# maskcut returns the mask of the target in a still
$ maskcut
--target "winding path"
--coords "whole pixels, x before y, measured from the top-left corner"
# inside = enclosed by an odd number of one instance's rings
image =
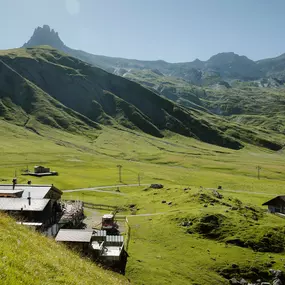
[[[111,194],[116,195],[126,195],[126,193],[123,193],[114,191],[102,190],[105,189],[112,188],[133,187],[148,186],[151,184],[132,184],[124,185],[120,184],[120,185],[100,186],[88,188],[85,188],[69,190],[63,190],[63,193],[68,193],[86,191],[91,191],[95,192]]]
[[[273,196],[277,196],[282,194],[273,193],[257,192],[252,191],[238,190],[221,189],[221,190],[218,191],[225,192],[239,193],[254,194],[258,195]],[[217,190],[217,188],[204,188],[207,190]]]

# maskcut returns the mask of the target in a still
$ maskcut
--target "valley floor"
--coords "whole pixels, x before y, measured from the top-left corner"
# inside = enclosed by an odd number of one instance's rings
[[[38,135],[29,131],[0,120],[0,183],[10,183],[16,172],[20,183],[26,183],[27,177],[20,175],[22,171],[35,165],[43,165],[59,172],[59,176],[32,178],[32,184],[53,184],[61,190],[82,189],[79,191],[66,191],[63,197],[104,204],[121,206],[128,209],[131,204],[135,205],[136,212],[128,210],[118,215],[128,215],[131,228],[131,237],[126,275],[134,284],[229,284],[227,279],[237,274],[253,281],[259,276],[266,280],[268,269],[272,267],[282,269],[284,265],[284,257],[285,239],[275,234],[284,232],[285,219],[268,214],[262,204],[276,195],[285,193],[285,157],[282,151],[274,152],[250,146],[238,151],[218,147],[202,143],[195,140],[176,135],[166,134],[166,138],[160,139],[138,133],[131,133],[125,130],[118,130],[105,127],[92,136],[78,136],[42,127]],[[122,184],[135,184],[129,187],[120,187],[120,195],[110,194],[115,188],[108,187],[100,191],[88,191],[83,189],[119,184],[117,165],[122,165]],[[164,189],[148,189],[146,185],[137,187],[139,174],[141,184],[160,183],[164,185]],[[221,185],[223,198],[217,199],[210,188],[216,188]],[[257,179],[257,166],[261,166],[261,180]],[[93,215],[88,209],[87,215]],[[254,249],[254,243],[260,247]]]

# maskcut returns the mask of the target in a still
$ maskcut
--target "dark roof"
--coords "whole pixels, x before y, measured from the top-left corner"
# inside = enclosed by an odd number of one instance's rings
[[[279,203],[277,202],[281,203],[280,202],[285,204],[285,195],[282,195],[278,196],[268,201],[261,205],[275,205]]]

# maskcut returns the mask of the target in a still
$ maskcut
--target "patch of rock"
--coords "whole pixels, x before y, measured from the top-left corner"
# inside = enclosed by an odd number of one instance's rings
[[[269,272],[272,277],[272,278],[271,282],[266,281],[262,281],[262,279],[258,279],[257,281],[253,283],[249,282],[242,278],[243,279],[231,278],[228,282],[232,285],[285,285],[285,278],[284,273],[280,270],[276,270],[270,269]]]

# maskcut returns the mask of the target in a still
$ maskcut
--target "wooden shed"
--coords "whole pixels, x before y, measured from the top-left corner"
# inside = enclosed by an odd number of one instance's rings
[[[91,253],[90,248],[90,246],[93,230],[75,229],[60,229],[55,239],[57,242],[61,242],[65,244],[72,249],[84,254],[84,255],[88,255]]]
[[[34,169],[34,173],[49,173],[50,172],[50,168],[49,168],[42,166],[35,166]]]
[[[271,213],[280,213],[285,214],[285,195],[281,195],[274,198],[263,204],[263,206],[268,206],[268,211]]]

